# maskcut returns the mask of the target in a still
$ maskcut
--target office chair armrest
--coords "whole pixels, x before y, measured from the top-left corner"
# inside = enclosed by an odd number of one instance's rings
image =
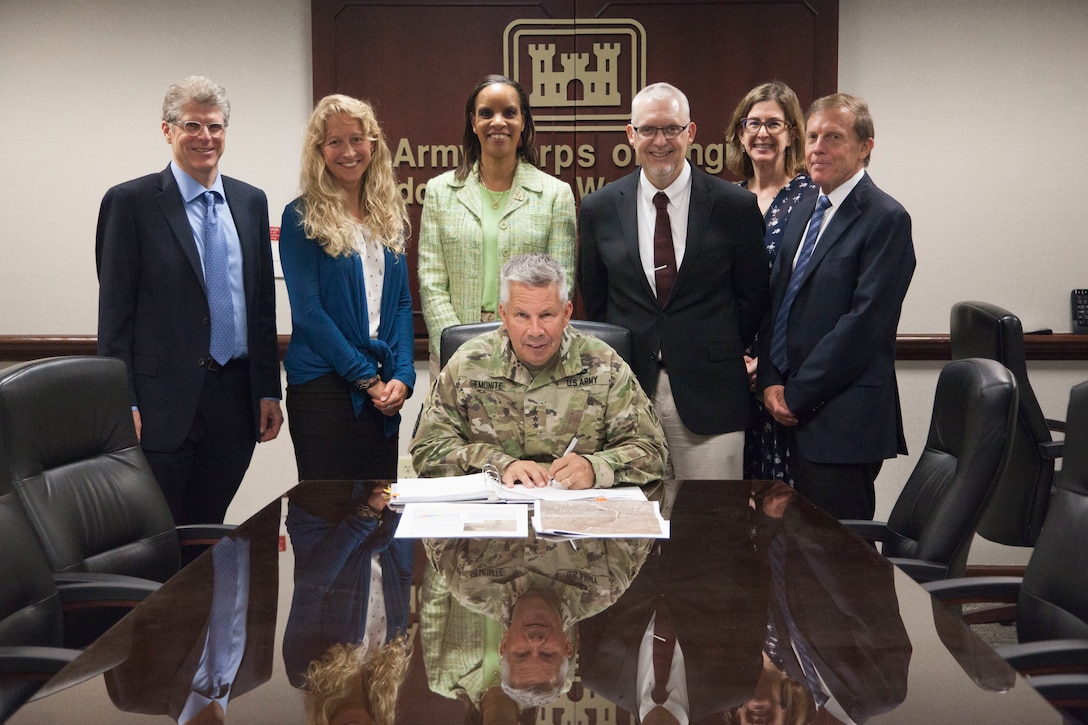
[[[1049,430],[1056,432],[1060,432],[1064,433],[1066,429],[1066,425],[1065,421],[1046,418],[1045,421]]]
[[[80,650],[54,647],[30,646],[0,646],[0,671],[5,679],[20,679],[43,682],[49,679],[80,654]]]
[[[108,586],[112,584],[117,584],[121,586],[132,585],[136,586],[148,584],[156,588],[160,583],[147,579],[128,575],[103,572],[69,571],[67,572],[53,573],[53,579],[58,588],[70,584],[82,584],[87,583]]]
[[[211,546],[235,529],[234,525],[218,524],[191,524],[176,527],[179,540],[181,546]]]
[[[845,519],[839,522],[852,532],[861,537],[869,541],[884,541],[891,532],[888,528],[886,522],[878,521]]]
[[[116,624],[160,586],[159,582],[120,575],[83,572],[79,576],[61,575],[62,579],[57,586],[64,622],[64,646],[77,649],[85,648]]]
[[[942,580],[948,575],[948,567],[940,563],[917,559],[894,557],[889,557],[889,561],[917,582],[921,583]]]
[[[178,535],[180,552],[180,566],[183,568],[189,564],[227,535],[236,527],[232,525],[216,524],[193,524],[175,527]]]
[[[62,607],[65,611],[80,608],[111,607],[133,608],[161,586],[160,583],[140,578],[109,574],[101,575],[89,573],[83,573],[85,578],[79,579],[55,576],[58,592]]]
[[[996,652],[1011,666],[1023,675],[1030,676],[1056,674],[1088,674],[1088,639],[1060,639],[1023,643],[995,648]]]
[[[1064,440],[1052,441],[1042,442],[1038,444],[1038,450],[1041,457],[1047,460],[1056,460],[1063,457],[1064,449]]]
[[[886,522],[863,520],[844,519],[839,522],[853,533],[865,540],[871,542],[880,542],[886,544],[892,544],[903,540],[903,537],[889,528]]]
[[[1029,677],[1027,682],[1056,709],[1070,711],[1074,713],[1082,713],[1088,706],[1088,675],[1078,674],[1055,674]],[[1078,718],[1072,722],[1080,722]],[[1067,719],[1063,722],[1071,722]]]
[[[922,587],[946,606],[950,606],[971,603],[1015,603],[1018,598],[1022,577],[963,577],[925,583]]]

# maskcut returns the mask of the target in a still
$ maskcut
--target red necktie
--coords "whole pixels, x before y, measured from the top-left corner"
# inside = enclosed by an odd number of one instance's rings
[[[677,274],[677,267],[670,220],[667,209],[668,197],[665,193],[658,191],[653,200],[656,210],[656,218],[654,232],[654,257],[655,279],[659,306],[663,308],[668,298]]]
[[[655,704],[663,704],[667,699],[667,688],[676,640],[671,620],[663,603],[657,605],[654,627],[652,660],[654,668],[655,681],[651,696]]]

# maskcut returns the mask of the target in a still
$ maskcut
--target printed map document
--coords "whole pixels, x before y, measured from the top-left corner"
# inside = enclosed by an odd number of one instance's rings
[[[558,536],[574,538],[670,538],[670,524],[661,515],[658,501],[642,501],[617,500],[609,498],[601,500],[557,501],[535,501],[532,523],[535,531],[542,536]]]

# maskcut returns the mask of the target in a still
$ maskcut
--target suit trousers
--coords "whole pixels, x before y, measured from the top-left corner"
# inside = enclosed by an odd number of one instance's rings
[[[196,413],[188,435],[179,448],[166,452],[145,450],[145,454],[171,509],[176,524],[221,523],[250,463],[256,443],[248,363],[239,360],[225,369],[206,372]]]
[[[875,480],[882,467],[883,461],[854,464],[831,464],[814,462],[802,456],[791,433],[789,446],[793,452],[791,463],[796,490],[818,507],[838,519],[849,519],[872,520],[875,514]]]
[[[657,412],[668,443],[670,463],[666,473],[667,478],[695,480],[702,479],[742,479],[743,466],[744,430],[715,435],[699,435],[688,430],[681,420],[673,399],[671,384],[666,367],[660,367],[657,382],[652,400]]]
[[[305,383],[288,386],[286,403],[288,424],[294,448],[299,480],[347,480],[396,479],[399,444],[399,434],[386,439],[384,428],[385,416],[368,403],[356,417],[350,393],[350,383],[334,372]]]

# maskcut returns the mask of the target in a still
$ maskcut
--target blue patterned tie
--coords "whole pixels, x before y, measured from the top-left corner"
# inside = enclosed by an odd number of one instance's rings
[[[790,309],[799,289],[803,273],[811,258],[822,223],[825,210],[830,207],[831,203],[827,196],[821,194],[811,219],[784,296],[774,323],[771,342],[771,360],[779,371],[784,374],[789,371],[789,365],[787,351],[787,330]]]
[[[235,329],[228,260],[227,242],[218,218],[216,204],[217,192],[208,191],[203,194],[206,204],[206,211],[203,229],[205,251],[204,258],[206,287],[210,313],[211,331],[209,352],[212,358],[221,365],[225,365],[233,356]]]
[[[823,706],[829,699],[823,688],[807,643],[798,626],[791,612],[787,593],[788,582],[785,569],[786,552],[784,541],[780,537],[773,540],[770,547],[769,555],[772,577],[772,589],[790,637],[790,645],[794,651],[795,658],[805,679],[804,683],[811,693],[818,707]],[[771,631],[774,638],[774,647],[781,658],[785,657],[778,633],[771,618]]]

